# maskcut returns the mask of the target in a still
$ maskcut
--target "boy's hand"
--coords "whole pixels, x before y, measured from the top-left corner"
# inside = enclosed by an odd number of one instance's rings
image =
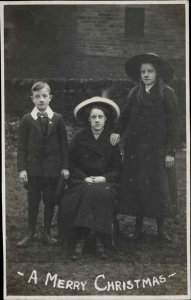
[[[167,168],[169,168],[173,166],[174,164],[174,156],[168,155],[166,155],[165,160],[165,164]]]
[[[67,169],[62,169],[61,171],[61,175],[63,175],[66,180],[69,178],[70,174],[69,170]]]
[[[110,143],[113,145],[111,146],[115,146],[118,142],[119,144],[120,139],[120,135],[115,133],[112,133],[110,137]]]
[[[19,174],[20,180],[23,184],[24,183],[28,182],[27,170],[26,172],[26,170],[22,170],[22,172],[21,170]]]

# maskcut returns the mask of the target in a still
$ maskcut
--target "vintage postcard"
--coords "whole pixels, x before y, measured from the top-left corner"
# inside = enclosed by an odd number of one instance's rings
[[[190,172],[189,55],[189,1],[4,1],[0,3],[1,22],[2,152],[2,205],[4,276],[4,299],[180,299],[190,299]]]

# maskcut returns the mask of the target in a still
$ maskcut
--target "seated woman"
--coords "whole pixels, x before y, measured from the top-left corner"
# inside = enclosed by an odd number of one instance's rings
[[[95,233],[96,255],[101,258],[105,258],[106,256],[103,241],[105,234],[112,234],[113,215],[116,210],[116,200],[121,164],[121,157],[118,144],[113,147],[110,143],[111,123],[116,120],[120,113],[119,107],[112,101],[108,99],[100,97],[94,97],[84,101],[75,108],[74,113],[76,119],[81,121],[85,124],[85,128],[76,134],[71,143],[70,150],[70,169],[71,175],[68,181],[68,188],[61,200],[58,220],[59,228],[59,235],[63,238],[67,238],[75,230],[75,246],[72,258],[74,260],[78,259],[82,254],[85,241],[88,231],[92,231]]]

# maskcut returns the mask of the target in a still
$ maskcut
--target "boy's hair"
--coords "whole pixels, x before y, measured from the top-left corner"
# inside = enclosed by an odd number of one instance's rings
[[[51,92],[51,90],[49,84],[45,82],[41,81],[39,82],[34,83],[31,89],[31,93],[35,92],[33,91],[38,91],[44,88],[47,88],[50,94]]]

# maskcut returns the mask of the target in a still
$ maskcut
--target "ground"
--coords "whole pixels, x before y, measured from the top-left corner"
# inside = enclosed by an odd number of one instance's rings
[[[16,243],[26,234],[27,220],[27,192],[19,182],[16,167],[16,158],[14,153],[7,155],[6,160],[6,192],[5,196],[6,210],[6,251],[7,295],[28,295],[32,296],[39,295],[57,295],[61,296],[72,295],[187,295],[187,271],[186,248],[186,152],[180,149],[177,154],[178,207],[179,214],[174,221],[170,220],[166,220],[166,227],[168,231],[173,237],[173,242],[169,244],[157,241],[155,220],[146,219],[144,223],[145,234],[144,240],[140,242],[130,241],[127,236],[134,230],[134,218],[121,215],[119,217],[120,229],[121,233],[118,242],[118,249],[114,250],[108,249],[108,258],[103,261],[96,258],[92,253],[90,248],[87,248],[84,256],[81,260],[74,262],[70,260],[70,251],[60,246],[54,246],[48,247],[42,244],[40,239],[37,239],[33,245],[26,249],[20,249],[16,248]],[[84,292],[82,289],[67,289],[63,286],[68,280],[84,282],[87,281]],[[42,230],[42,205],[41,207],[38,222],[38,231]],[[46,285],[46,279],[49,272],[52,276],[58,274],[57,280],[53,281],[49,280]],[[118,283],[118,288],[112,284],[108,287],[107,281],[118,281],[126,283]],[[94,284],[95,280],[98,275],[102,275],[106,278],[100,277],[98,281],[98,289]],[[56,233],[56,227],[54,223],[53,232]],[[59,282],[58,279],[66,281]],[[33,278],[30,280],[31,273]]]

